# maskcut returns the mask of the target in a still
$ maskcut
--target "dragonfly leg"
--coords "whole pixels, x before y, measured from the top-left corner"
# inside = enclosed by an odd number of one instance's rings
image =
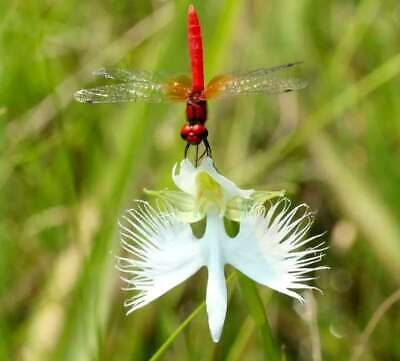
[[[206,139],[205,141],[203,141],[205,149],[204,150],[202,154],[200,155],[199,160],[200,160],[205,156],[210,156],[211,158],[211,148],[208,142],[207,141]]]
[[[203,143],[205,148],[203,152],[199,156],[199,145],[196,145],[195,156],[195,166],[197,167],[199,162],[205,155],[211,158],[212,158],[212,154],[211,147],[207,139],[203,139]],[[185,159],[188,158],[188,155],[190,147],[193,144],[187,143],[185,147],[184,153],[184,157]]]
[[[212,152],[211,147],[206,137],[204,140],[203,138],[203,142],[205,147],[205,152],[208,157],[212,158]]]
[[[198,167],[199,155],[199,146],[197,143],[196,148],[195,161],[195,165],[196,169]]]
[[[187,143],[185,147],[184,153],[184,157],[186,160],[190,146],[190,143]]]
[[[207,154],[207,150],[204,150],[202,154],[200,155],[199,160],[200,160]]]

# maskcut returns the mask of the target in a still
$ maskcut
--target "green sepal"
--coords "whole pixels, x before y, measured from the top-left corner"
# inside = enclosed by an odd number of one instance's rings
[[[271,199],[284,196],[285,190],[277,191],[254,191],[249,198],[236,197],[224,204],[223,196],[218,187],[207,177],[202,176],[197,180],[201,185],[201,191],[195,197],[184,192],[180,191],[171,191],[167,189],[157,191],[144,189],[145,193],[158,198],[173,208],[178,218],[185,223],[194,223],[200,221],[205,217],[208,207],[213,205],[218,205],[221,215],[232,221],[240,222],[243,215],[252,207],[262,206],[266,202]]]
[[[194,223],[199,221],[204,218],[205,214],[200,212],[199,208],[196,204],[195,197],[183,192],[179,191],[173,191],[166,189],[157,191],[153,190],[144,189],[144,192],[161,200],[164,201],[167,206],[172,206],[178,218],[182,221],[186,223]]]
[[[240,222],[242,216],[249,208],[263,205],[263,204],[269,200],[278,197],[282,197],[285,193],[284,189],[280,191],[256,191],[251,194],[250,198],[236,197],[230,200],[227,204],[225,212],[225,217],[236,222]]]

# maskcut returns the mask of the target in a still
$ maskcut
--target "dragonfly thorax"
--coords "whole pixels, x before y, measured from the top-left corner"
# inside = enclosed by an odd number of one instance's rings
[[[184,125],[181,130],[181,137],[191,145],[197,145],[206,139],[208,135],[208,131],[204,124],[207,119],[207,102],[200,94],[196,93],[189,94],[186,104],[186,112],[187,120],[189,124]]]
[[[194,96],[190,96],[186,104],[186,111],[187,121],[191,124],[203,124],[206,122],[207,118],[207,101]]]

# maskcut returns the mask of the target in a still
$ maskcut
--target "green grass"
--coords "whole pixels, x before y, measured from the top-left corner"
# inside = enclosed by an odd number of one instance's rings
[[[229,310],[221,342],[214,346],[209,335],[204,306],[205,270],[152,304],[126,318],[122,304],[124,297],[113,262],[119,251],[116,220],[133,199],[146,197],[142,189],[172,188],[171,166],[182,158],[184,144],[177,133],[184,122],[184,105],[81,105],[72,100],[73,91],[92,84],[91,71],[106,65],[176,73],[187,72],[186,21],[187,1],[68,1],[52,3],[32,0],[0,3],[0,87],[0,151],[0,360],[114,360],[188,360],[258,360],[275,359],[296,360],[356,360],[360,338],[377,308],[398,289],[400,269],[400,105],[399,101],[400,77],[400,6],[396,0],[330,1],[289,0],[271,1],[193,1],[202,21],[205,46],[206,79],[218,73],[268,66],[304,59],[304,64],[293,74],[309,81],[309,87],[300,92],[277,97],[255,96],[210,103],[209,130],[217,168],[243,187],[277,190],[284,188],[295,202],[305,202],[318,211],[312,233],[328,230],[325,239],[330,246],[326,260],[332,270],[319,273],[316,283],[325,294],[314,293],[305,309],[286,297],[257,286],[241,276],[230,284]],[[360,360],[399,360],[400,308],[395,304],[385,312],[365,344]]]

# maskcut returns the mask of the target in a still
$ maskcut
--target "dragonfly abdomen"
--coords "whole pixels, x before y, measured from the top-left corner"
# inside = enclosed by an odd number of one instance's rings
[[[195,11],[193,6],[190,6],[188,13],[188,38],[189,52],[191,64],[192,72],[192,92],[202,92],[204,89],[204,82],[203,59],[203,51],[201,31],[200,23],[197,15]]]

